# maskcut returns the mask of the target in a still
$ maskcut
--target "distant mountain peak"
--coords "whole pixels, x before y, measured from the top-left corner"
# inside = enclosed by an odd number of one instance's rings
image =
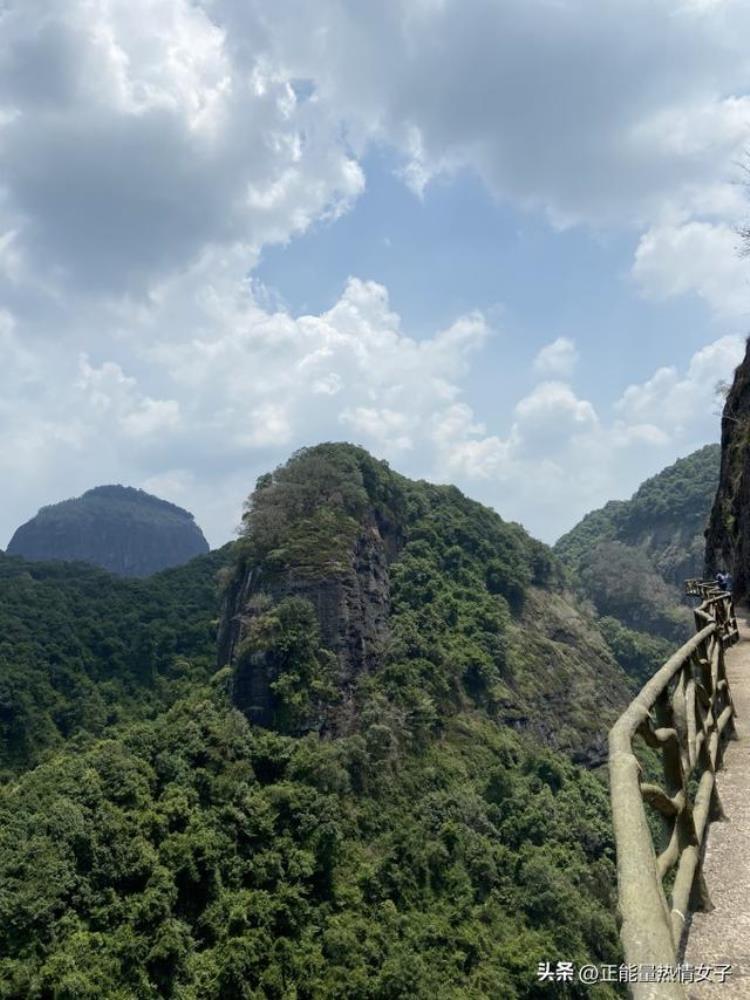
[[[35,517],[17,529],[7,549],[8,554],[22,556],[30,560],[58,560],[83,562],[98,566],[118,575],[140,577],[174,566],[180,565],[210,549],[191,512],[137,488],[116,484],[93,487],[79,497],[42,507]]]

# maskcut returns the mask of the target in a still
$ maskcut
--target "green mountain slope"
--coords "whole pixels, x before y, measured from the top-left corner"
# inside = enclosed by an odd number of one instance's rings
[[[606,542],[617,542],[641,550],[664,582],[680,587],[686,578],[703,575],[704,533],[718,484],[721,450],[719,445],[707,445],[663,470],[643,483],[629,501],[612,501],[604,507],[589,514],[555,544],[555,552],[569,564],[580,570],[587,560],[592,549]]]
[[[619,664],[641,686],[692,632],[692,616],[680,597],[683,580],[703,574],[704,531],[718,483],[720,448],[710,444],[673,464],[642,484],[630,501],[613,501],[587,515],[553,547],[556,554],[568,568],[573,586],[579,597],[588,601],[599,616],[598,626]]]
[[[326,444],[301,453],[270,477],[264,477],[253,495],[225,609],[220,659],[236,668],[235,689],[237,705],[268,724],[297,732],[312,727],[342,728],[340,717],[374,690],[399,703],[407,713],[446,713],[476,704],[495,719],[531,729],[582,760],[600,743],[605,724],[629,692],[604,642],[564,596],[562,567],[550,549],[453,488],[411,482],[358,448]],[[282,669],[286,631],[300,630],[307,605],[310,624],[310,665],[307,674]],[[308,696],[319,684],[325,709]],[[328,685],[342,696],[337,700],[326,693]],[[562,703],[549,697],[559,690]]]
[[[691,630],[690,616],[681,604],[680,591],[685,578],[702,575],[705,543],[704,532],[718,483],[720,452],[719,445],[709,445],[675,463],[644,483],[629,501],[614,501],[588,515],[555,545],[555,552],[570,569],[579,591],[592,601],[599,614],[617,619],[632,629],[661,636],[671,641],[682,641]]]
[[[142,581],[123,580],[82,564],[29,562],[0,553],[0,770],[27,768],[77,733],[100,734],[112,725],[158,711],[193,679],[204,680],[215,670],[215,636],[219,602],[215,576],[228,559],[228,547]]]
[[[230,553],[217,554],[144,582],[115,581],[93,571],[1,560],[6,634],[0,666],[14,656],[16,685],[26,668],[43,693],[67,698],[68,709],[104,702],[67,729],[51,707],[31,696],[5,750],[17,773],[0,788],[0,998],[179,998],[187,1000],[286,998],[520,998],[550,995],[536,977],[538,961],[617,962],[620,956],[615,925],[613,846],[603,779],[576,762],[600,760],[603,734],[631,690],[596,626],[567,600],[558,562],[550,550],[454,489],[410,482],[351,446],[329,445],[303,452],[258,484],[224,578],[217,673],[212,632],[217,596],[209,581]],[[617,995],[614,987],[569,985],[565,996],[601,999]]]
[[[198,690],[156,721],[131,726],[120,739],[102,741],[83,754],[65,753],[0,791],[0,996],[29,999],[54,996],[79,1000],[140,997],[227,998],[482,998],[543,996],[535,977],[536,963],[563,953],[569,961],[617,961],[619,954],[613,915],[613,853],[605,790],[599,779],[479,718],[458,716],[445,725],[440,738],[420,749],[385,744],[375,723],[362,735],[331,741],[285,737],[250,726],[218,696]],[[611,996],[605,987],[585,996]]]

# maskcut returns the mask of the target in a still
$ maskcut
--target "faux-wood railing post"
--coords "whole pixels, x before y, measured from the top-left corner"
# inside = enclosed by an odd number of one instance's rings
[[[701,869],[708,823],[723,816],[714,774],[721,765],[724,741],[733,735],[734,710],[724,662],[724,649],[739,639],[731,595],[719,592],[713,583],[687,581],[686,592],[703,600],[695,612],[696,635],[681,647],[641,690],[610,731],[610,784],[618,870],[618,910],[621,920],[621,935],[628,964],[675,966],[681,954],[688,912],[713,908]],[[638,734],[661,755],[664,787],[641,782],[641,768],[633,751],[633,738]],[[631,995],[639,1000],[670,1000],[687,996],[681,983],[630,983]],[[657,858],[643,803],[660,813],[667,833],[667,845]],[[664,879],[675,868],[675,876],[669,903],[664,890]]]

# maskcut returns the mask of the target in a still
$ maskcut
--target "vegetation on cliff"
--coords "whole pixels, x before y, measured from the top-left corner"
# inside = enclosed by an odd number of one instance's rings
[[[642,484],[630,501],[614,501],[591,513],[557,542],[554,550],[567,567],[576,592],[591,603],[600,617],[600,628],[622,667],[639,682],[643,682],[674,648],[692,633],[692,617],[680,598],[684,579],[703,575],[704,533],[718,481],[719,445],[709,445],[676,462]]]
[[[339,730],[347,724],[340,717],[369,698],[382,697],[421,727],[467,706],[478,706],[494,718],[532,729],[582,758],[629,692],[603,640],[563,597],[564,575],[560,562],[548,547],[530,537],[519,525],[504,522],[497,513],[465,497],[456,488],[409,481],[359,448],[324,444],[301,453],[271,476],[263,477],[249,502],[234,580],[253,574],[253,586],[238,588],[239,602],[229,613],[244,621],[247,632],[236,659],[259,654],[257,631],[268,614],[279,615],[278,596],[303,592],[317,608],[331,576],[347,573],[356,557],[353,547],[363,524],[376,528],[385,548],[390,548],[387,638],[377,670],[338,677],[341,706],[334,700],[313,709],[315,724]],[[268,680],[276,696],[276,728],[289,713],[286,697],[310,689],[309,659],[305,676],[288,668],[273,670]],[[319,651],[316,678],[322,685],[336,680],[334,668]],[[561,712],[548,696],[559,689],[568,707]],[[352,651],[336,647],[337,636],[331,635],[328,644],[345,661]],[[310,635],[310,644],[320,649],[320,636]],[[279,576],[292,582],[279,589]],[[308,578],[300,592],[299,576]]]
[[[700,539],[700,557],[708,514],[717,489],[720,459],[720,445],[709,444],[672,464],[642,484],[629,502],[624,505],[619,521],[625,540],[642,541],[650,539],[649,551],[665,579],[680,583],[687,574],[682,567],[685,560],[694,558],[695,541]],[[700,561],[696,566],[696,573],[700,575]],[[676,543],[675,549],[670,547],[670,540]],[[676,539],[669,537],[673,533],[677,535]]]
[[[138,583],[114,580],[92,570],[0,560],[5,589],[3,666],[14,656],[16,686],[27,672],[35,686],[6,742],[6,768],[16,771],[0,789],[0,998],[74,1000],[173,997],[183,1000],[373,998],[547,997],[535,974],[538,961],[620,961],[614,914],[614,856],[604,783],[571,759],[584,759],[629,690],[603,639],[565,598],[559,562],[548,549],[454,489],[407,481],[357,448],[326,446],[304,453],[259,485],[225,579],[225,615],[247,614],[235,658],[273,655],[276,714],[274,729],[252,725],[233,703],[235,666],[213,671],[214,575],[226,552]],[[328,645],[340,633],[317,616],[315,581],[362,575],[362,537],[387,547],[387,640],[377,664],[361,658],[357,674],[342,669],[350,647]],[[610,998],[616,987],[573,984],[560,996]],[[90,705],[69,727],[56,710]],[[250,609],[226,606],[227,597],[243,593]],[[237,582],[265,581],[263,591]]]
[[[719,479],[720,449],[718,445],[707,445],[663,470],[643,483],[629,501],[614,501],[588,515],[556,543],[555,552],[579,577],[587,568],[593,552],[605,545],[619,545],[635,551],[643,557],[641,567],[647,566],[668,585],[679,588],[687,577],[703,575],[704,535]],[[600,577],[598,573],[587,585],[587,593],[594,601]],[[616,550],[611,550],[617,560]]]

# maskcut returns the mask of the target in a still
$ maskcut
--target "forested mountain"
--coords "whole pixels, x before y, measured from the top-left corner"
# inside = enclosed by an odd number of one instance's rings
[[[325,445],[302,452],[273,475],[261,479],[251,499],[228,588],[220,638],[220,662],[233,664],[235,701],[252,718],[297,733],[320,724],[338,731],[361,687],[375,686],[413,712],[428,699],[434,712],[454,711],[469,699],[519,727],[529,727],[582,760],[600,744],[603,716],[626,697],[623,681],[603,643],[573,605],[565,601],[563,568],[548,547],[530,537],[519,525],[504,522],[494,511],[464,497],[456,488],[412,482],[353,446]],[[309,668],[307,674],[286,672],[283,683],[276,677],[286,661],[273,644],[285,647],[286,622],[296,637],[308,629]],[[320,707],[310,696],[320,686]]]
[[[22,1000],[178,997],[184,1000],[287,998],[519,998],[551,995],[535,974],[540,960],[619,962],[614,913],[613,849],[605,784],[581,763],[598,762],[607,725],[629,697],[630,685],[595,627],[565,596],[563,571],[553,552],[453,488],[410,482],[352,446],[326,445],[302,452],[259,483],[249,503],[242,536],[233,547],[144,581],[122,581],[85,567],[0,559],[3,751],[7,778],[0,790],[0,997]],[[566,997],[610,998],[617,987],[569,985]]]
[[[684,579],[703,576],[706,526],[718,483],[720,452],[719,445],[708,445],[680,460],[644,482],[629,501],[613,501],[584,517],[580,523],[558,541],[553,549],[569,570],[574,590],[591,603],[600,617],[599,625],[622,666],[639,681],[644,681],[669,654],[692,633],[692,616],[682,600],[681,591]]]
[[[136,488],[113,485],[95,487],[78,498],[43,507],[36,516],[16,530],[8,546],[8,554],[21,556],[30,560],[58,560],[86,562],[122,576],[143,577],[166,568],[181,565],[195,557],[208,552],[208,544],[190,512]]]
[[[27,769],[77,734],[99,735],[115,724],[155,715],[195,681],[204,681],[215,671],[215,636],[219,605],[215,576],[229,558],[229,546],[146,580],[123,580],[85,564],[29,562],[0,553],[0,775]]]
[[[653,569],[669,584],[680,587],[686,578],[702,575],[705,544],[704,533],[719,481],[720,446],[711,444],[704,447],[671,465],[643,483],[629,501],[612,501],[604,507],[589,514],[556,544],[555,550],[560,557],[579,570],[584,567],[592,550],[606,543],[618,543],[641,551],[647,558]]]

